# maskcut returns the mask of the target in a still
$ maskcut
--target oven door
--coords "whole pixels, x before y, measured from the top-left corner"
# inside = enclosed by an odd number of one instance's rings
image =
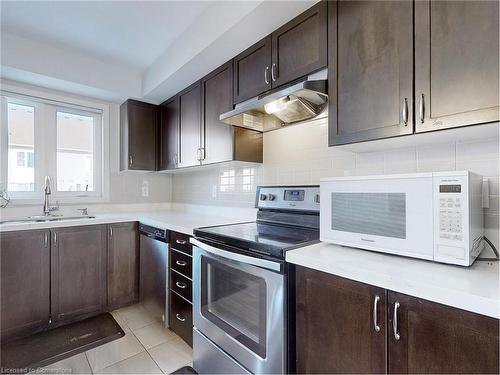
[[[194,263],[193,278],[194,286],[193,309],[193,323],[196,329],[242,366],[252,373],[284,373],[285,369],[285,276],[281,271],[282,263],[251,257],[221,249],[196,239],[192,239]],[[194,369],[202,373],[204,368],[197,368],[196,357],[197,348],[194,347]]]

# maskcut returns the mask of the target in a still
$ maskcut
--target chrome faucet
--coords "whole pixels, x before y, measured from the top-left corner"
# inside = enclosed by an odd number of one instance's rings
[[[51,195],[50,178],[49,176],[45,176],[44,185],[44,196],[43,215],[45,216],[49,216],[51,211],[49,204],[49,200],[48,196]]]

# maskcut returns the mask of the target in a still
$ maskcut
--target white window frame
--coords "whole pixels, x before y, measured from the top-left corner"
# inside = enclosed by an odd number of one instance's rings
[[[10,85],[2,83],[1,98],[0,147],[0,184],[7,189],[8,167],[8,115],[7,106],[9,102],[35,107],[35,192],[9,192],[13,204],[37,204],[43,201],[43,187],[45,174],[50,176],[52,192],[51,203],[72,204],[96,203],[109,201],[109,150],[105,145],[109,144],[109,105],[106,103],[70,97],[49,92]],[[94,132],[94,191],[88,192],[81,192],[57,191],[57,129],[56,116],[57,112],[67,112],[85,115],[93,115],[96,128]]]

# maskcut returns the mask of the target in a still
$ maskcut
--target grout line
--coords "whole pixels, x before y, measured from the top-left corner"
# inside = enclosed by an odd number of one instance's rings
[[[94,372],[90,363],[90,360],[88,359],[87,352],[84,352],[85,357],[87,362],[88,363],[91,374],[94,374]]]

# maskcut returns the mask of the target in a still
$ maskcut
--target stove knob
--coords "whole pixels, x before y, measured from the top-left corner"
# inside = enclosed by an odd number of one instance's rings
[[[267,199],[267,195],[263,194],[260,194],[260,199],[261,201],[265,201]]]
[[[276,196],[272,194],[268,194],[268,200],[270,201],[274,201],[276,197]]]

